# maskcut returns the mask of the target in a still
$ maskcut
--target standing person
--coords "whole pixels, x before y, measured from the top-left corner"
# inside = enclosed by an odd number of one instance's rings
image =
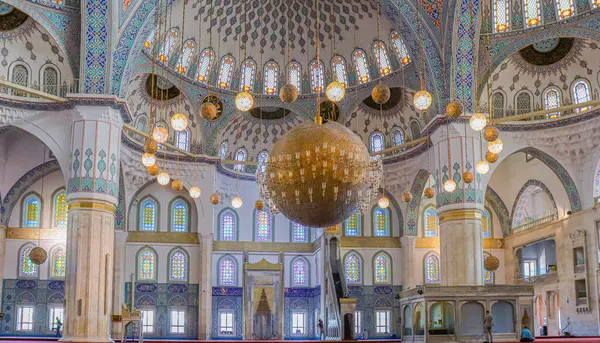
[[[493,322],[493,318],[489,311],[486,311],[486,313],[484,319],[484,323],[485,337],[487,342],[492,343],[493,343],[492,332]]]
[[[322,320],[323,319],[319,319],[318,325],[319,333],[319,339],[322,340],[324,339],[324,324]]]
[[[362,335],[362,339],[365,340],[369,339],[368,338],[368,332],[366,328],[363,331]]]
[[[61,329],[63,324],[59,317],[56,317],[55,323],[56,327],[56,336],[54,337],[61,338],[62,336]]]
[[[531,333],[527,326],[525,326],[522,331],[520,342],[534,342],[534,340],[531,335]]]

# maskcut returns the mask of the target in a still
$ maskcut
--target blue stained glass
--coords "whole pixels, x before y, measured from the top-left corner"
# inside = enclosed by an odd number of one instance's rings
[[[222,142],[219,148],[218,154],[219,158],[224,159],[226,159],[227,155],[228,147],[227,142]]]
[[[178,249],[171,253],[170,262],[170,281],[187,281],[187,255],[182,250]]]
[[[231,285],[235,285],[235,279],[236,267],[235,262],[231,257],[226,257],[221,259],[219,272],[220,280],[220,285],[225,286]]]
[[[155,265],[155,261],[156,257],[153,251],[149,249],[144,249],[139,253],[138,260],[138,279],[143,280],[155,280],[155,274],[156,270]]]
[[[147,199],[142,203],[141,208],[141,215],[140,219],[141,225],[140,231],[156,231],[157,209],[156,203],[152,199]]]
[[[178,35],[177,31],[173,29],[168,32],[165,41],[163,45],[159,56],[159,60],[164,63],[166,63],[171,51],[175,44]]]
[[[588,86],[584,81],[579,81],[574,85],[573,90],[574,97],[576,105],[577,104],[584,103],[590,101],[590,94]],[[577,113],[587,109],[589,109],[592,107],[583,107],[577,109]]]
[[[553,89],[549,89],[545,94],[545,109],[552,109],[560,107],[560,96],[557,90]],[[550,119],[559,117],[559,112],[552,112],[554,113],[550,113],[546,116]]]
[[[293,268],[293,286],[308,286],[308,264],[305,259],[300,258],[294,259],[292,270]]]
[[[19,272],[20,276],[29,277],[33,277],[37,276],[38,270],[38,265],[34,264],[31,260],[29,256],[30,252],[36,246],[30,245],[21,248],[20,261],[20,265]]]
[[[256,241],[271,241],[271,226],[270,213],[266,210],[260,211],[256,210],[255,214],[256,218]]]
[[[177,200],[172,207],[172,226],[171,230],[174,232],[187,232],[187,214],[188,210],[187,206],[183,200]]]
[[[236,224],[235,220],[236,220],[234,212],[228,210],[221,214],[220,225],[220,240],[225,241],[231,241],[235,240],[235,234],[236,234],[235,230]]]
[[[256,65],[254,61],[250,59],[248,59],[243,62],[241,67],[240,86],[240,91],[252,92],[254,81],[256,69]]]
[[[313,93],[319,93],[323,92],[324,86],[324,68],[322,62],[318,62],[313,60],[310,65],[311,82],[312,88]]]
[[[388,210],[377,207],[374,212],[374,218],[375,236],[389,236],[389,214]]]
[[[176,145],[179,149],[187,151],[189,150],[189,133],[188,129],[186,129],[182,131],[176,131]]]
[[[191,40],[189,40],[184,43],[184,47],[181,56],[177,65],[177,71],[183,74],[187,69],[191,60],[191,58],[194,53],[195,47],[195,43]]]
[[[345,220],[345,235],[348,236],[359,236],[360,234],[360,214],[357,212]]]
[[[487,210],[482,211],[482,234],[483,238],[491,238],[491,229],[490,218],[489,214]]]
[[[424,222],[423,220],[424,227],[425,237],[437,237],[438,235],[438,230],[437,215],[436,210],[432,207],[428,207],[424,212]]]
[[[264,80],[264,90],[265,94],[270,95],[275,94],[278,90],[279,67],[277,63],[271,61],[266,64],[264,72],[265,77]]]
[[[345,259],[345,270],[346,278],[348,283],[361,283],[361,273],[360,269],[361,265],[361,260],[358,254],[352,252],[347,255]]]
[[[228,89],[231,81],[234,67],[234,60],[232,56],[224,56],[221,61],[219,73],[218,86],[223,89]]]
[[[392,138],[392,142],[394,146],[398,146],[404,144],[404,135],[402,130],[398,128],[394,130]]]
[[[371,152],[378,152],[384,149],[384,143],[382,134],[377,132],[378,133],[374,133],[371,137]]]
[[[246,158],[247,154],[245,149],[241,148],[237,150],[235,154],[235,160],[238,161],[246,161]],[[245,169],[245,165],[241,164],[238,164],[234,165],[234,170],[237,172],[243,172]]]
[[[41,202],[39,198],[35,195],[31,193],[26,199],[24,203],[24,211],[23,226],[26,228],[39,228],[40,224],[40,212]]]
[[[384,43],[380,41],[378,41],[373,44],[373,50],[375,58],[376,58],[379,69],[380,75],[383,76],[388,75],[391,71],[391,67],[390,65],[386,47]]]
[[[378,283],[389,283],[390,281],[389,268],[390,270],[390,263],[389,259],[386,254],[380,253],[375,259],[375,281]]]
[[[425,283],[440,283],[440,263],[439,259],[436,254],[431,253],[426,257],[425,262]]]
[[[334,74],[334,80],[343,83],[346,87],[348,86],[347,77],[346,66],[344,58],[338,55],[337,55],[332,58],[332,67]]]
[[[290,62],[288,66],[288,73],[287,77],[288,83],[294,85],[298,90],[298,94],[301,94],[301,67],[299,63],[297,62]]]
[[[297,223],[293,223],[292,226],[292,242],[308,242],[308,229],[307,227]]]
[[[207,48],[202,51],[199,63],[197,70],[197,80],[202,83],[206,84],[208,81],[209,74],[211,70],[214,54],[212,50]]]
[[[390,38],[398,56],[402,64],[405,65],[409,63],[410,62],[410,58],[409,56],[408,51],[400,35],[397,31],[393,31]]]
[[[361,84],[368,82],[370,79],[367,61],[365,52],[359,49],[354,51],[353,56],[357,77]]]

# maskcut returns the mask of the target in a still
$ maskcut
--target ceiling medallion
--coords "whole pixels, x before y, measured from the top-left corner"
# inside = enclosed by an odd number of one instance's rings
[[[223,102],[217,96],[213,95],[209,95],[204,97],[201,103],[200,110],[200,116],[204,119],[211,122],[216,120],[221,117],[223,108]]]

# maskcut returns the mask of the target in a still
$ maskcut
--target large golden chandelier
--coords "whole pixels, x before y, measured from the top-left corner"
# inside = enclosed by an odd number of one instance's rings
[[[281,212],[290,220],[309,227],[327,227],[338,224],[357,211],[365,211],[377,193],[383,172],[381,160],[372,158],[361,138],[342,125],[331,121],[321,125],[310,121],[298,125],[277,141],[272,150],[264,172],[258,174],[257,178],[261,191],[262,199],[268,200],[269,207],[274,214]]]

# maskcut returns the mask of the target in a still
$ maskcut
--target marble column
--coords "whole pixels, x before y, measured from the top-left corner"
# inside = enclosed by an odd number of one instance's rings
[[[71,164],[67,200],[69,205],[67,237],[67,262],[65,284],[65,312],[64,342],[110,342],[110,323],[112,310],[114,246],[114,212],[118,202],[119,167],[120,163],[120,141],[122,125],[119,111],[108,106],[79,106],[72,125]]]
[[[6,242],[7,226],[4,225],[0,223],[0,266],[4,266],[5,254]],[[3,287],[2,288],[4,277],[4,272],[3,268],[0,268],[0,299],[2,299]]]
[[[212,232],[207,234],[199,234],[200,238],[201,248],[200,246],[201,256],[199,266],[200,271],[199,294],[198,327],[198,339],[211,339],[212,325],[212,271],[213,239],[213,236]]]
[[[128,231],[115,231],[114,238],[114,252],[113,275],[113,281],[112,314],[121,314],[122,304],[126,303],[124,286],[126,281],[127,281],[125,273],[126,251],[126,246]],[[112,325],[112,337],[122,337],[122,325]]]
[[[420,270],[415,270],[415,265],[416,265],[414,260],[416,243],[417,237],[413,236],[404,236],[400,238],[402,248],[401,251],[403,264],[403,268],[401,269],[402,277],[403,289],[407,289],[409,287],[413,287],[413,288],[417,285],[422,283],[422,278],[418,276],[423,273],[419,271],[422,269],[420,262],[418,265]]]

